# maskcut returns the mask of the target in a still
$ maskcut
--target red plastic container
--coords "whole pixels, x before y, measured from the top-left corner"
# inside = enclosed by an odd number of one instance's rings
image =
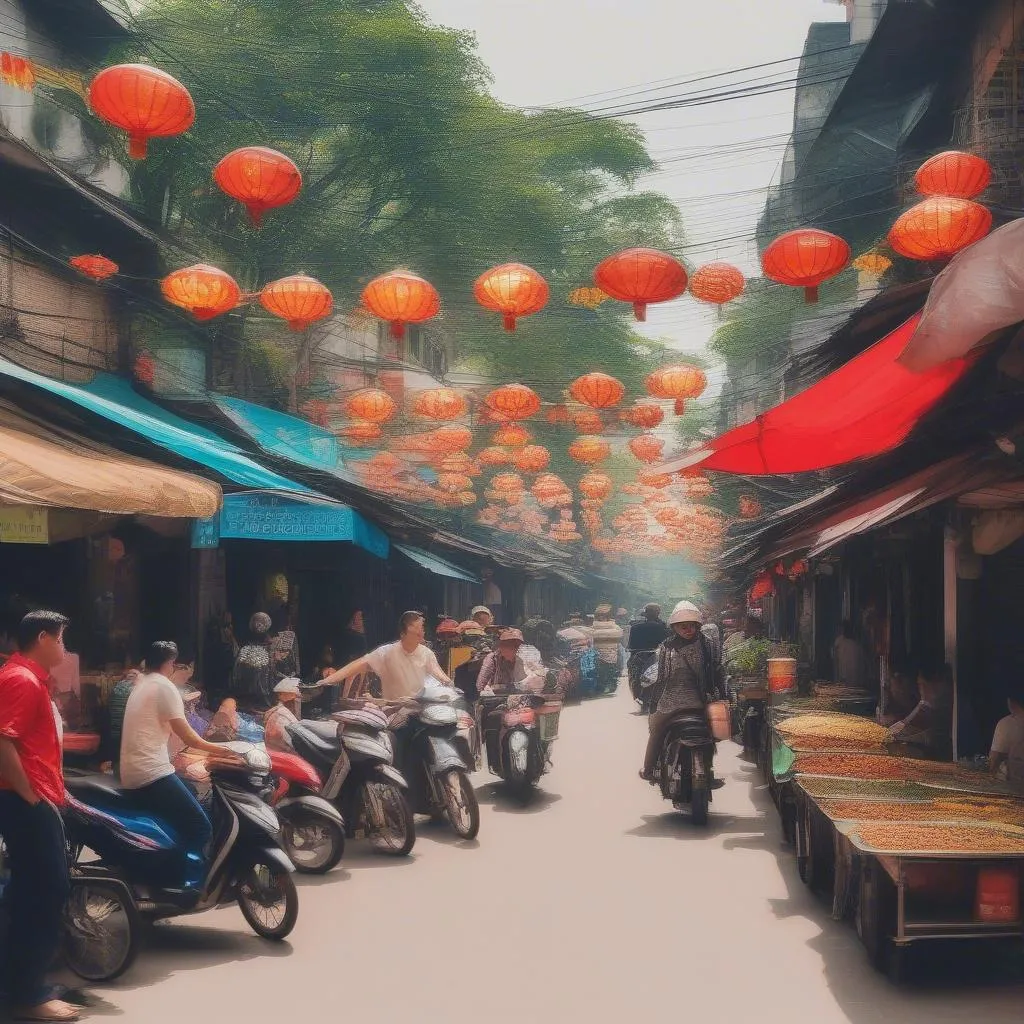
[[[978,874],[975,903],[975,920],[984,923],[1012,923],[1020,920],[1020,879],[1017,866],[1001,865],[981,868]]]

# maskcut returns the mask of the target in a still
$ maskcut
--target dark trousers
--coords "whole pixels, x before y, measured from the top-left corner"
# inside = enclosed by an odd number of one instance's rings
[[[36,1005],[46,999],[45,975],[52,963],[58,947],[63,909],[69,893],[69,870],[63,827],[59,812],[45,800],[32,807],[12,791],[2,790],[0,794],[0,831],[6,844],[10,881],[5,895],[9,919],[9,935],[5,954],[7,993],[12,1005]]]
[[[184,881],[188,886],[199,887],[205,879],[206,849],[212,837],[212,825],[199,802],[183,781],[175,775],[169,775],[148,785],[132,791],[132,802],[138,807],[145,810],[173,831],[182,850],[184,862]]]

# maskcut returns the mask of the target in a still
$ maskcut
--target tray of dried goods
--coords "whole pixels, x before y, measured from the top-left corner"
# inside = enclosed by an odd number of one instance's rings
[[[818,681],[813,685],[813,694],[818,697],[856,699],[870,699],[872,695],[865,689]]]
[[[913,801],[848,797],[818,798],[815,803],[832,821],[900,821],[904,822],[927,821],[933,822],[954,820],[971,823],[992,823],[1024,828],[1024,803],[997,799],[972,801],[969,797],[945,799],[941,798]]]
[[[775,729],[792,749],[798,751],[864,751],[881,750],[889,737],[889,730],[867,718],[838,713],[814,713],[794,716],[774,724]]]
[[[802,753],[796,757],[793,770],[796,775],[811,775],[838,778],[854,778],[912,782],[920,780],[913,767],[916,762],[909,759],[871,753],[816,753]]]
[[[920,822],[859,821],[855,822],[836,823],[838,829],[844,833],[855,848],[864,853],[905,857],[936,858],[987,858],[1024,857],[1024,829],[1011,826],[991,823],[984,824],[960,821]]]
[[[843,778],[803,775],[795,778],[793,783],[813,799],[851,799],[887,802],[927,802],[935,798],[935,791],[914,783],[897,780]]]

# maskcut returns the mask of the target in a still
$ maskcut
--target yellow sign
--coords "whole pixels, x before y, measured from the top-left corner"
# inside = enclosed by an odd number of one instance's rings
[[[37,544],[49,544],[48,509],[22,507],[16,506],[0,508],[0,543]]]

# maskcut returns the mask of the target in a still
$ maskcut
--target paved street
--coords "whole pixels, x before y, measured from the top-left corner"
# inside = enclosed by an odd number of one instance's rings
[[[729,783],[716,797],[710,829],[696,831],[636,778],[646,728],[621,690],[618,697],[566,710],[552,772],[537,802],[525,812],[504,802],[485,775],[478,780],[484,812],[479,844],[462,845],[444,828],[424,825],[411,860],[395,861],[367,855],[354,843],[341,868],[324,880],[302,880],[300,921],[290,943],[276,948],[253,938],[234,909],[158,927],[149,948],[120,985],[97,991],[96,1015],[156,1024],[232,1019],[250,1024],[318,1019],[369,1021],[634,1021],[698,1012],[703,1021],[871,1022],[1020,1021],[1024,984],[975,982],[957,987],[939,981],[900,991],[872,972],[851,927],[833,923],[800,882],[765,789],[729,743],[719,761]]]

